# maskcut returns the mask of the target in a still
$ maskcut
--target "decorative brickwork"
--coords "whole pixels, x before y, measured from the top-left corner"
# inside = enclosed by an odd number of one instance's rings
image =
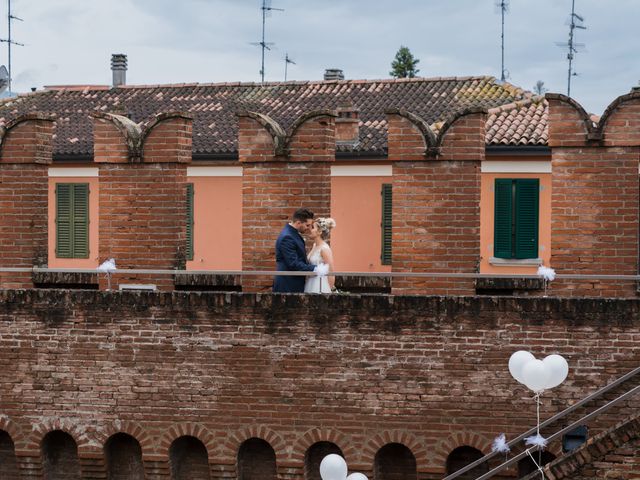
[[[318,216],[327,216],[330,212],[331,179],[329,166],[335,158],[335,126],[333,116],[326,112],[319,114],[309,114],[299,119],[292,134],[287,136],[275,122],[245,115],[239,118],[239,148],[240,160],[243,164],[243,270],[258,270],[269,271],[275,269],[275,241],[280,231],[290,219],[293,212],[300,207],[308,208]],[[246,291],[270,290],[273,281],[272,277],[244,277],[242,288]]]
[[[3,129],[0,147],[0,248],[3,268],[30,268],[34,266],[47,266],[47,222],[48,186],[47,169],[52,160],[51,153],[51,146],[53,131],[53,121],[41,115],[33,114],[14,120]],[[33,288],[31,273],[0,273],[0,288]]]
[[[482,112],[460,116],[444,129],[439,140],[434,144],[435,135],[419,131],[419,124],[397,114],[389,114],[389,159],[394,161],[393,172],[393,272],[440,272],[473,273],[478,271],[480,248],[479,230],[480,224],[480,162],[484,157],[484,128],[485,116]],[[474,281],[461,279],[397,278],[393,282],[393,293],[446,294],[469,294],[474,292]],[[435,149],[439,152],[434,158],[428,154]]]
[[[186,248],[186,226],[187,218],[186,195],[186,163],[191,157],[190,120],[182,116],[168,116],[151,124],[146,130],[123,117],[95,118],[94,161],[100,164],[100,183],[99,202],[100,206],[99,255],[101,262],[109,258],[115,258],[117,267],[124,269],[167,269],[184,268]],[[110,286],[117,289],[119,284],[131,283],[154,284],[163,289],[173,289],[173,279],[168,275],[125,275],[115,274]],[[105,288],[106,282],[101,277],[101,287]]]
[[[552,267],[562,274],[618,275],[636,275],[638,271],[639,186],[638,173],[640,158],[640,96],[631,98],[611,114],[597,130],[589,124],[582,109],[564,96],[549,96],[550,120],[550,143],[552,147]],[[552,282],[552,291],[562,295],[615,296],[636,296],[635,282],[589,281],[565,281]]]
[[[567,381],[543,399],[542,418],[546,418],[639,365],[640,300],[619,300],[532,298],[461,298],[343,295],[328,298],[228,293],[123,293],[96,291],[0,290],[0,391],[1,426],[15,444],[17,463],[25,480],[42,479],[41,440],[52,430],[64,430],[76,440],[82,478],[103,479],[112,458],[130,458],[124,463],[139,473],[142,465],[147,480],[167,479],[179,460],[192,456],[175,454],[171,463],[171,445],[184,435],[197,438],[207,451],[211,479],[236,478],[239,448],[249,438],[261,438],[274,449],[278,478],[302,480],[307,450],[317,442],[330,442],[342,449],[350,468],[373,475],[377,458],[390,458],[381,450],[390,443],[405,446],[414,458],[418,480],[442,479],[448,455],[456,448],[466,445],[488,453],[492,439],[504,431],[509,439],[535,425],[535,407],[528,392],[511,378],[506,365],[512,351],[531,348],[538,357],[558,351],[568,358],[571,370]],[[596,435],[635,412],[635,399],[590,424],[590,435]],[[131,437],[140,445],[137,456],[116,446],[133,445]],[[560,455],[558,443],[549,446],[553,455]],[[573,421],[586,412],[582,409],[566,420]],[[203,466],[200,447],[197,465]],[[111,456],[102,454],[105,444]]]

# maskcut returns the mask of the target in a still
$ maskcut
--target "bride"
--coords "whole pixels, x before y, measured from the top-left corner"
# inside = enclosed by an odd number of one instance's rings
[[[309,263],[314,265],[325,264],[329,266],[329,272],[334,271],[333,264],[333,255],[330,247],[326,242],[329,238],[331,230],[336,226],[336,222],[331,218],[317,218],[314,222],[308,234],[308,236],[314,243],[312,248],[308,255]],[[335,277],[323,276],[315,276],[306,278],[304,293],[330,293],[334,291]]]

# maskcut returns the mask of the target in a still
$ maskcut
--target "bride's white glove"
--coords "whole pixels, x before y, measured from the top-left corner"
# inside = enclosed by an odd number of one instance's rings
[[[320,277],[325,276],[329,273],[329,265],[327,264],[320,264],[315,267],[313,271],[317,274],[316,275]]]

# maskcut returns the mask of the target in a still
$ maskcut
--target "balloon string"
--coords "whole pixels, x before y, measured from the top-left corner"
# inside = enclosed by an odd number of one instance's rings
[[[541,398],[542,392],[537,392],[534,397],[536,403],[537,419],[536,432],[537,430],[537,437],[540,437],[540,412]],[[537,468],[541,474],[541,478],[544,480],[544,474],[543,470],[541,466],[542,460],[542,448],[538,447],[538,462],[535,461],[529,450],[527,450],[528,455],[529,455]]]

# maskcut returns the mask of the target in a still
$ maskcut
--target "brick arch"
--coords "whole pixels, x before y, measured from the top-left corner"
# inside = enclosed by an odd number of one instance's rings
[[[607,129],[610,120],[618,114],[622,108],[631,106],[636,107],[635,113],[640,106],[640,92],[634,92],[636,91],[617,97],[605,110],[597,125],[595,130],[600,133],[600,137],[606,141],[607,139],[606,134],[614,132],[608,132]],[[635,133],[636,135],[630,143],[637,145],[640,140],[640,132],[638,132],[638,121],[634,121],[636,116],[634,114],[634,120],[629,121],[626,127],[622,127],[629,134]],[[626,116],[623,112],[624,117],[629,116],[628,112]]]
[[[20,435],[20,429],[18,425],[14,422],[6,415],[0,415],[0,430],[3,430],[9,434],[15,442],[15,438]]]
[[[472,447],[480,451],[484,456],[491,452],[490,446],[492,441],[481,435],[464,431],[460,431],[451,435],[439,444],[433,453],[432,462],[436,465],[441,465],[444,470],[447,458],[452,451],[459,447],[466,446]]]
[[[141,126],[125,116],[112,113],[98,112],[93,112],[92,117],[97,120],[101,120],[111,122],[120,133],[121,133],[128,152],[129,161],[134,162],[140,161],[142,157],[142,131]]]
[[[145,431],[143,427],[136,422],[128,421],[115,421],[104,426],[102,429],[98,428],[95,435],[95,439],[99,442],[103,449],[109,438],[118,433],[124,433],[132,437],[137,440],[141,447],[143,457],[152,456],[154,452],[154,442],[152,437]]]
[[[421,465],[425,465],[428,460],[428,453],[421,442],[413,435],[403,431],[386,431],[388,432],[379,433],[375,435],[366,442],[362,450],[362,463],[374,466],[375,456],[380,449],[386,445],[392,443],[396,443],[401,444],[408,448],[414,456],[416,460],[416,464],[419,470]]]
[[[177,161],[190,162],[192,153],[191,148],[191,128],[193,117],[185,112],[174,112],[172,111],[159,113],[140,125],[140,155],[142,161],[149,161],[145,159],[145,149],[153,148],[153,142],[157,140],[151,136],[161,125],[174,120],[178,121],[183,121],[182,123],[174,124],[176,134],[183,134],[179,141],[185,138],[189,139],[188,143],[181,144],[183,156]],[[166,145],[167,138],[165,137],[160,139],[161,144],[160,147],[164,150],[169,146],[174,149],[177,145]],[[161,130],[157,135],[164,136]],[[152,146],[147,147],[150,140]]]
[[[247,427],[236,432],[230,433],[223,445],[223,457],[235,457],[242,443],[252,438],[258,438],[267,442],[273,448],[276,455],[276,459],[286,457],[288,453],[288,447],[284,439],[281,435],[267,427],[260,425]]]
[[[545,94],[545,99],[565,104],[573,109],[578,119],[581,120],[584,128],[585,139],[594,140],[600,140],[602,137],[602,132],[599,126],[595,126],[589,115],[582,106],[582,105],[572,98],[562,94],[550,93]],[[549,122],[553,121],[550,117]]]
[[[43,440],[46,435],[54,431],[61,431],[70,435],[76,444],[79,452],[83,449],[91,446],[92,440],[86,429],[70,419],[58,418],[47,418],[41,422],[33,425],[32,429],[27,438],[28,444],[33,447],[40,448]]]
[[[168,458],[171,445],[177,439],[184,436],[191,436],[202,442],[206,449],[210,460],[213,458],[214,452],[218,446],[215,442],[215,434],[201,424],[190,422],[188,423],[177,423],[170,426],[160,438],[157,445],[157,453]]]
[[[439,148],[438,139],[429,124],[421,117],[404,109],[388,109],[384,113],[397,115],[406,119],[418,128],[423,138],[425,146],[425,156],[436,156],[439,152]]]
[[[42,133],[48,132],[46,136],[41,136],[40,140],[34,145],[36,157],[34,161],[25,162],[23,159],[20,163],[28,163],[51,164],[51,134],[53,133],[54,121],[54,117],[40,112],[33,112],[19,116],[5,124],[0,126],[0,162],[4,160],[5,154],[5,146],[7,146],[7,138],[11,131],[25,123],[30,122],[35,122],[35,132]],[[38,134],[33,134],[35,138]],[[42,130],[45,126],[45,131]]]
[[[300,435],[293,445],[291,455],[291,460],[304,465],[305,455],[308,449],[314,444],[318,442],[331,442],[338,446],[342,451],[348,464],[351,459],[356,459],[358,455],[357,450],[348,436],[341,432],[334,429],[327,429],[313,428]]]
[[[453,128],[456,123],[466,116],[476,114],[488,114],[488,109],[481,107],[471,107],[455,113],[443,123],[438,133],[437,137],[437,146],[441,148],[445,137],[449,130]]]
[[[285,140],[285,147],[287,151],[291,145],[292,140],[298,131],[303,125],[309,121],[314,120],[318,118],[324,117],[328,117],[333,118],[337,117],[337,113],[334,111],[325,109],[325,110],[312,111],[305,113],[296,119],[291,126]]]
[[[275,156],[287,156],[286,147],[287,142],[286,138],[287,136],[285,131],[277,121],[267,115],[255,112],[248,111],[239,113],[238,116],[250,118],[260,124],[269,134],[272,140]]]

